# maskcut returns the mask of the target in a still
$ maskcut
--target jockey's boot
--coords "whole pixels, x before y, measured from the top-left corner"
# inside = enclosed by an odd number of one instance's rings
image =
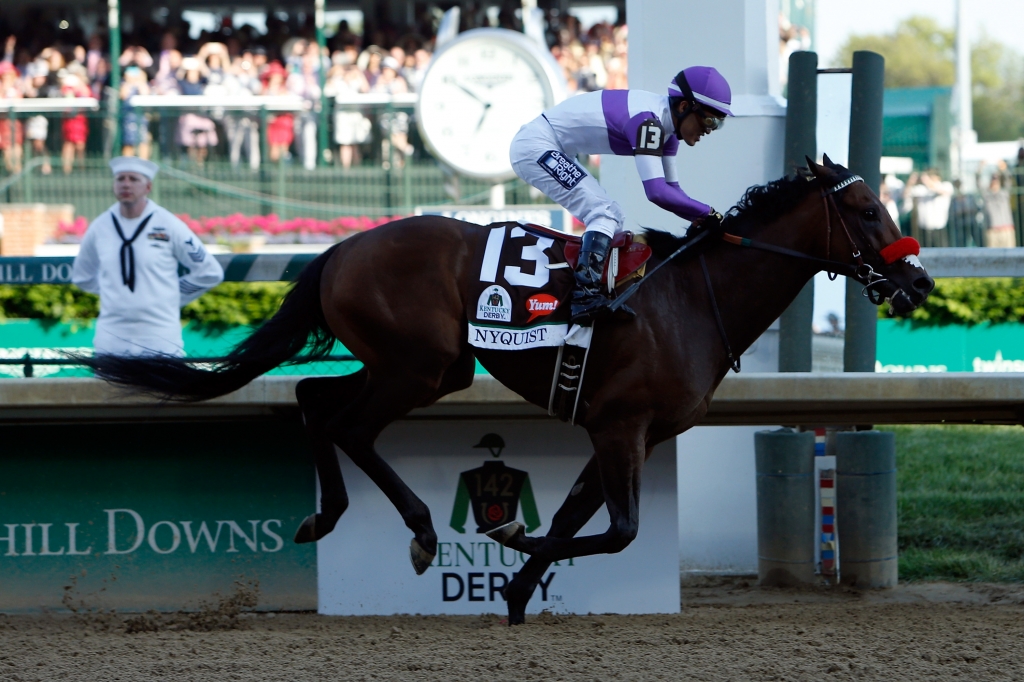
[[[600,231],[589,230],[584,232],[577,265],[574,271],[576,284],[571,301],[571,322],[583,326],[590,326],[594,320],[604,318],[611,314],[608,307],[611,302],[601,282],[612,239]],[[624,305],[614,313],[614,319],[627,321],[635,318],[635,311]]]

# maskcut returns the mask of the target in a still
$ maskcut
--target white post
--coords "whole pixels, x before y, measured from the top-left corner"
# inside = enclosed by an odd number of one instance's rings
[[[680,185],[689,195],[723,212],[737,202],[747,187],[781,177],[783,170],[785,106],[778,96],[778,0],[718,0],[701,4],[695,15],[690,4],[672,0],[626,0],[629,23],[629,88],[666,93],[669,81],[680,69],[695,65],[715,66],[732,86],[734,119],[692,148],[681,145],[678,158]],[[685,568],[757,572],[757,524],[753,427],[709,427],[694,429],[678,439],[681,561]],[[643,226],[682,231],[687,222],[651,204],[646,198],[632,158],[604,156],[601,161],[601,182],[627,214],[626,229],[637,231]],[[777,331],[769,331],[743,358],[744,371],[777,371]]]
[[[969,30],[966,18],[967,4],[964,0],[957,0],[956,11],[956,76],[953,107],[954,111],[953,150],[956,156],[951,162],[953,176],[961,179],[968,188],[973,186],[973,175],[965,165],[964,153],[966,148],[978,140],[973,128],[973,118],[971,52],[969,40]]]
[[[497,183],[492,186],[490,192],[490,207],[495,210],[501,210],[505,208],[506,204],[506,198],[505,187],[503,183]]]

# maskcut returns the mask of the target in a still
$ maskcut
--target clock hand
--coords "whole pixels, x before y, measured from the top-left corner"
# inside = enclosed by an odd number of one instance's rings
[[[481,128],[487,114],[491,106],[491,103],[485,103],[484,110],[479,120],[475,130],[474,134],[478,133]]]
[[[455,78],[448,77],[444,81],[453,85],[462,90],[471,97],[487,107],[491,105],[482,99],[475,93],[454,79]]]

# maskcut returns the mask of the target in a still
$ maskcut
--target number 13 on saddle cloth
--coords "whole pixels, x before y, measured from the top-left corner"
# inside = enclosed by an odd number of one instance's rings
[[[570,302],[574,281],[572,273],[580,249],[580,238],[531,224],[498,223],[491,225],[478,245],[474,260],[474,271],[479,274],[467,300],[470,346],[497,350],[517,350],[562,345],[569,330]],[[608,286],[610,291],[642,276],[651,251],[641,237],[628,232],[616,234],[604,276],[606,284],[611,272],[614,284]]]

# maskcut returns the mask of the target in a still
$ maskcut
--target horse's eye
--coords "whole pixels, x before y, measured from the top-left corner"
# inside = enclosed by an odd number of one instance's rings
[[[862,212],[863,217],[867,220],[874,221],[878,220],[878,214],[876,210],[872,208],[873,209],[867,209]]]

